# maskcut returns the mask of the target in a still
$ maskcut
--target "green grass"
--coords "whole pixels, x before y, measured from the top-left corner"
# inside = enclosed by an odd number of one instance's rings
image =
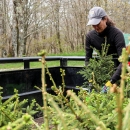
[[[6,69],[15,68],[19,68],[23,67],[24,64],[22,63],[1,63],[0,65],[0,69]]]
[[[10,70],[24,69],[24,64],[22,63],[2,63],[4,64],[0,64],[0,71],[9,70]],[[84,61],[68,61],[67,66],[78,66],[76,67],[80,66],[84,66]],[[60,66],[60,62],[58,61],[48,61],[46,62],[48,67],[51,67]],[[41,62],[30,62],[30,68],[41,68],[42,66]]]

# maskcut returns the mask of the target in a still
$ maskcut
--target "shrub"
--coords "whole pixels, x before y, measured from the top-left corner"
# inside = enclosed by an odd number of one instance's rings
[[[36,102],[37,101],[33,100],[32,101],[29,105],[28,103],[28,99],[23,99],[25,100],[20,101],[18,94],[18,90],[15,89],[14,92],[15,94],[10,97],[10,98],[6,100],[2,100],[2,87],[0,87],[0,127],[8,125],[11,121],[12,123],[14,122],[18,119],[22,117],[25,113],[29,113],[28,114],[33,116],[33,115],[37,113],[39,111],[34,110],[34,107],[36,107]],[[23,125],[27,127],[27,124],[25,124]]]
[[[44,120],[43,125],[39,126],[34,122],[28,114],[22,117],[22,119],[18,119],[18,121],[14,122],[16,127],[16,123],[20,121],[19,120],[25,123],[26,124],[30,124],[29,120],[30,121],[36,125],[36,129],[41,130],[45,130],[43,129],[50,130],[48,129],[59,130],[112,130],[129,130],[130,128],[129,122],[130,118],[130,105],[129,98],[124,94],[125,80],[126,79],[130,77],[126,74],[126,66],[128,58],[127,52],[123,49],[122,58],[122,63],[123,65],[121,77],[122,77],[120,87],[115,85],[111,88],[109,92],[105,94],[94,91],[94,90],[90,93],[85,90],[81,87],[76,87],[80,90],[79,91],[77,95],[71,90],[66,91],[65,86],[64,78],[65,74],[65,71],[61,69],[62,83],[62,85],[57,87],[47,68],[47,73],[49,74],[50,78],[50,79],[53,83],[52,89],[55,93],[55,95],[48,94],[46,91],[46,86],[44,81],[45,79],[45,72],[44,70],[46,63],[44,60],[45,56],[44,57],[45,52],[43,51],[39,54],[43,57],[42,58],[41,62],[43,63],[42,68],[42,85],[43,85],[41,89],[39,88],[42,92],[43,96],[43,100],[44,106],[41,106],[41,110],[43,110],[43,114]],[[5,130],[7,129],[3,129],[1,130]],[[17,130],[19,129],[14,129]]]
[[[106,47],[106,46],[104,43],[102,47],[102,51],[100,54],[95,48],[95,52],[99,53],[98,54],[98,57],[96,57],[92,59],[90,59],[88,65],[84,67],[82,68],[84,69],[82,69],[77,73],[81,74],[84,79],[83,87],[95,88],[96,90],[96,91],[100,92],[103,85],[105,85],[105,83],[109,80],[110,80],[111,77],[114,71],[114,62],[112,60],[112,55],[107,55],[107,49],[109,46]]]

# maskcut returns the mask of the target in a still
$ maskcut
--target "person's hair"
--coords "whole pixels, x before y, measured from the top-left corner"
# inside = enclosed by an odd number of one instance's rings
[[[104,16],[102,19],[102,20],[107,19],[106,25],[107,24],[109,26],[115,26],[115,24],[108,16]]]

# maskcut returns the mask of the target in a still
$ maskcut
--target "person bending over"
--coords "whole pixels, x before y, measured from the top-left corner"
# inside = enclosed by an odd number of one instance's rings
[[[122,53],[122,49],[126,47],[125,45],[125,41],[124,36],[122,32],[122,31],[117,28],[116,28],[114,23],[109,17],[103,8],[99,7],[92,7],[94,8],[90,9],[88,16],[89,21],[88,21],[87,25],[91,25],[93,28],[93,30],[89,31],[86,36],[85,49],[86,53],[85,58],[85,65],[87,66],[88,63],[90,58],[92,58],[93,49],[91,48],[94,48],[100,51],[101,51],[102,47],[102,44],[105,43],[105,39],[106,37],[106,42],[107,46],[109,43],[109,47],[108,50],[107,55],[113,54],[113,58],[116,59],[114,62],[115,67],[117,67],[116,71],[115,71],[110,80],[111,81],[108,81],[106,85],[110,87],[113,86],[111,85],[117,82],[121,77],[120,78],[121,73],[121,69],[122,63],[121,64],[118,60],[119,57]]]

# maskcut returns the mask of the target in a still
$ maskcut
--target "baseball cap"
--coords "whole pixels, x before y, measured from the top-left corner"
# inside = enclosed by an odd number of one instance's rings
[[[88,17],[89,21],[88,21],[87,25],[95,25],[99,24],[102,18],[107,15],[104,9],[100,7],[92,7],[94,8],[90,9]]]

